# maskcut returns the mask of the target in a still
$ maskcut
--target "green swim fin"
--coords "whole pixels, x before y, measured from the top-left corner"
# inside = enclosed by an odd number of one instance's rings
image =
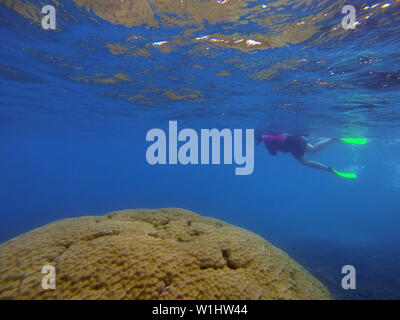
[[[353,173],[346,173],[340,172],[332,168],[333,172],[339,176],[344,178],[351,179],[355,179],[357,178],[357,174]]]
[[[340,138],[341,141],[351,144],[360,145],[366,144],[367,143],[367,139],[365,138]]]

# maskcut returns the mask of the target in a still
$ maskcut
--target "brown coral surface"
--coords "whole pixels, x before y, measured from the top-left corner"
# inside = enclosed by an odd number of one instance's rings
[[[151,210],[143,209],[112,212],[104,216],[73,218],[55,222],[22,235],[0,245],[0,299],[7,299],[331,299],[330,294],[320,282],[287,255],[256,234],[215,219],[201,216],[193,212],[181,209],[169,209]],[[42,267],[47,264],[54,266],[56,271],[56,289],[44,290],[42,286]]]

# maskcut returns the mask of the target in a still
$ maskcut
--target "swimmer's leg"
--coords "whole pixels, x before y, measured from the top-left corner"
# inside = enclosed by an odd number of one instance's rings
[[[313,145],[312,145],[309,143],[307,143],[306,148],[306,153],[313,154],[318,152],[327,146],[331,144],[336,141],[336,139],[330,138],[325,138],[320,141]]]
[[[333,172],[332,168],[316,161],[309,160],[304,154],[303,156],[297,157],[296,158],[298,161],[307,166],[312,168],[330,172],[333,173]]]

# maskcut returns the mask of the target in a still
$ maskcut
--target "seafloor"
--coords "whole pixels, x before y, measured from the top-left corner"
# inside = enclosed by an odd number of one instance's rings
[[[300,264],[309,271],[327,287],[334,299],[400,299],[400,278],[394,278],[392,274],[397,274],[400,269],[400,245],[387,244],[387,246],[379,245],[374,246],[368,245],[363,246],[346,244],[329,241],[322,241],[315,239],[297,239],[295,245],[293,242],[281,245],[279,247],[287,253]],[[356,290],[346,290],[342,289],[341,284],[342,277],[341,268],[349,263],[356,268]]]

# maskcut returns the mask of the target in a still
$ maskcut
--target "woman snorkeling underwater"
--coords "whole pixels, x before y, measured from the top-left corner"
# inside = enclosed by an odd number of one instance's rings
[[[308,141],[304,135],[296,134],[267,133],[266,134],[256,133],[256,140],[257,144],[264,142],[264,144],[269,151],[271,155],[275,155],[279,152],[287,153],[288,152],[292,154],[300,163],[309,167],[333,173],[345,178],[355,178],[358,176],[353,173],[342,173],[336,170],[331,167],[316,161],[310,160],[307,158],[307,154],[314,154],[320,151],[334,142],[338,141],[342,141],[353,144],[365,144],[367,139],[348,139],[344,138],[340,139],[332,138],[323,138],[313,145]]]

